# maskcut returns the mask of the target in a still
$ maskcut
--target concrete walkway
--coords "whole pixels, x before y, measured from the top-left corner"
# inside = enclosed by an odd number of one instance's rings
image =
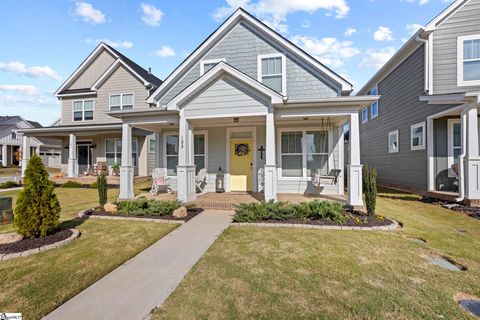
[[[193,266],[202,256],[216,239],[231,222],[231,212],[207,210],[183,225],[110,273],[48,315],[43,319],[143,319],[148,318],[153,308],[160,306],[181,281]]]

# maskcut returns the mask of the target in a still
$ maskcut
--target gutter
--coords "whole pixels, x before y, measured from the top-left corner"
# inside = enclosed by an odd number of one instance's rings
[[[415,40],[424,44],[425,46],[424,62],[425,66],[424,87],[424,91],[428,94],[430,90],[429,86],[430,72],[430,62],[429,64],[430,59],[429,52],[430,52],[429,47],[429,41],[420,37],[420,34],[416,34]]]

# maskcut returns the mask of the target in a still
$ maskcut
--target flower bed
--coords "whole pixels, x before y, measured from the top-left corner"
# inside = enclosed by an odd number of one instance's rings
[[[163,200],[147,200],[145,197],[130,201],[124,201],[106,205],[103,207],[99,207],[86,211],[84,215],[91,216],[108,216],[130,218],[143,218],[168,220],[187,221],[191,219],[201,212],[203,211],[198,208],[187,208],[187,215],[184,217],[177,217],[173,216],[173,212],[182,206],[181,202],[177,201]]]
[[[336,202],[315,200],[310,202],[305,202],[298,204],[290,204],[286,202],[276,202],[240,204],[235,211],[233,221],[241,223],[258,223],[256,222],[283,224],[303,224],[333,226],[368,227],[392,225],[393,221],[384,217],[375,215],[368,215],[362,212],[345,209],[342,204]]]

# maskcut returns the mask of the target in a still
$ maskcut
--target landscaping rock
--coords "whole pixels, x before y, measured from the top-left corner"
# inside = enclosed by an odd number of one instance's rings
[[[19,241],[22,239],[22,236],[16,233],[9,233],[5,234],[0,234],[0,244],[7,244]]]
[[[118,212],[118,208],[115,204],[111,203],[108,203],[104,205],[104,210],[108,212],[110,212],[114,214]]]
[[[187,217],[188,213],[187,214],[187,210],[183,205],[175,210],[174,211],[172,215],[176,218],[183,218]]]

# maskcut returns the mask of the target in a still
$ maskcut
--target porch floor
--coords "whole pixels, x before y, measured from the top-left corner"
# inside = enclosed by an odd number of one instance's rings
[[[205,209],[230,210],[234,210],[236,206],[242,203],[248,203],[259,202],[264,199],[264,195],[261,193],[237,193],[233,192],[229,193],[220,193],[211,192],[199,195],[198,195],[195,204],[198,207]],[[313,195],[291,194],[279,193],[277,195],[279,201],[286,201],[292,203],[297,203],[309,201],[316,199],[335,201],[345,203],[347,199],[343,196],[335,195]],[[137,196],[138,197],[145,197],[149,199],[162,200],[176,200],[176,193],[162,193],[156,196],[154,196],[149,193],[145,193]]]

